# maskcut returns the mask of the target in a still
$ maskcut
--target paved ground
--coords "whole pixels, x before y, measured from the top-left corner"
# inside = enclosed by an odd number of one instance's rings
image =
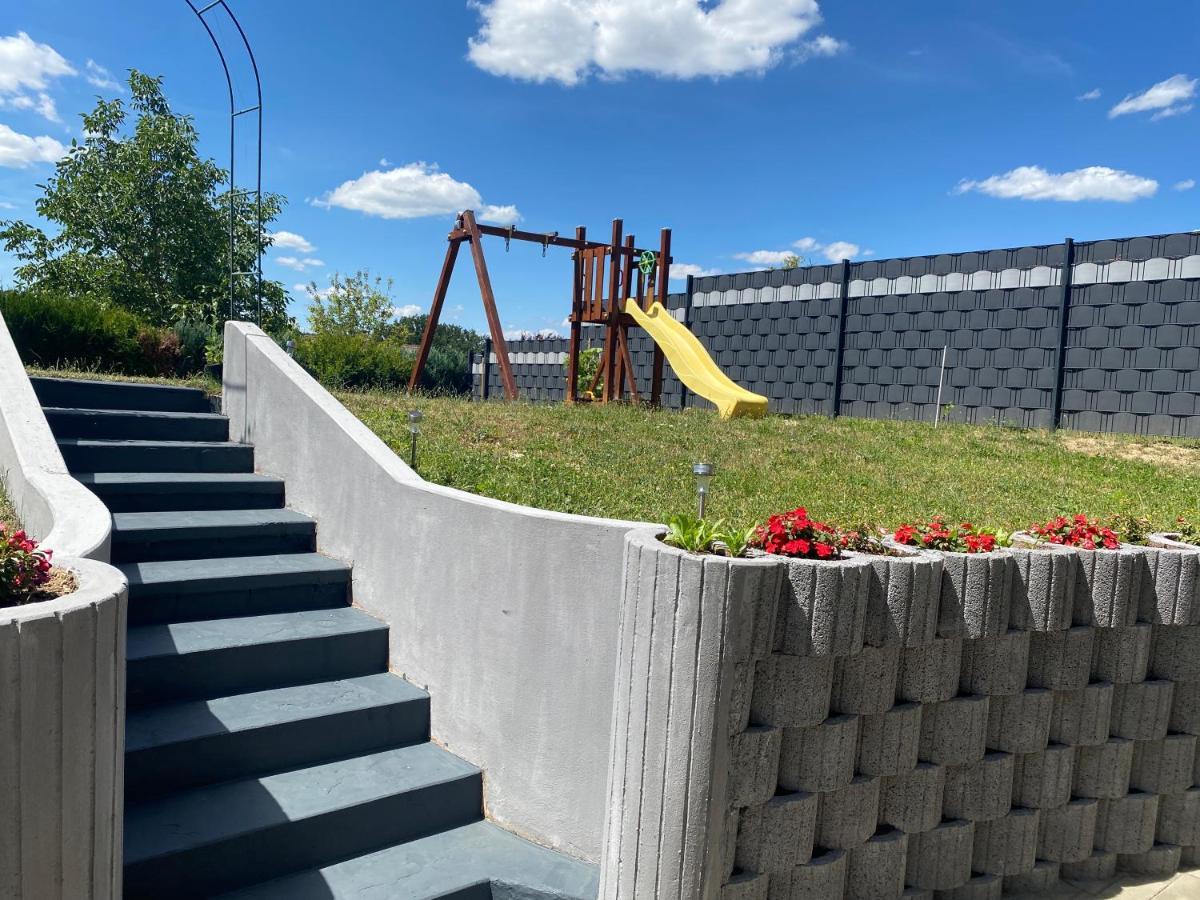
[[[1102,900],[1116,900],[1193,900],[1200,900],[1200,868],[1187,871],[1182,871],[1167,880],[1150,881],[1131,875],[1123,874],[1109,881],[1063,883],[1057,891],[1035,894],[1005,895],[1006,900]]]

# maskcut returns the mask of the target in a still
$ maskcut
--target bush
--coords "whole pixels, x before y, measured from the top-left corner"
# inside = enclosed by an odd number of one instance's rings
[[[395,341],[375,339],[363,334],[326,333],[319,335],[300,335],[295,338],[295,359],[321,383],[331,388],[397,388],[406,387],[413,368],[413,356]]]

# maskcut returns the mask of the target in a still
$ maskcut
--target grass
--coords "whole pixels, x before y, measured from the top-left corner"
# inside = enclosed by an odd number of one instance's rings
[[[185,377],[129,376],[97,369],[88,369],[68,367],[54,368],[27,366],[26,370],[30,376],[58,378],[70,378],[164,384],[199,388],[210,395],[218,395],[221,391],[221,383],[203,373]]]
[[[12,530],[18,530],[21,526],[14,509],[5,491],[3,483],[0,483],[0,521],[8,525],[12,526]]]

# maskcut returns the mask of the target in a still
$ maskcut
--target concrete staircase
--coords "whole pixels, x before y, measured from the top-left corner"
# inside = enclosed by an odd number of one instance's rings
[[[34,385],[70,470],[108,505],[114,516],[112,559],[130,581],[127,671],[125,894],[128,898],[230,896],[245,898],[595,898],[596,868],[519,839],[483,819],[481,772],[429,741],[429,695],[388,671],[388,626],[350,605],[351,567],[316,553],[316,523],[284,507],[284,483],[253,471],[253,447],[228,441],[228,424],[200,390],[168,386],[35,378]]]

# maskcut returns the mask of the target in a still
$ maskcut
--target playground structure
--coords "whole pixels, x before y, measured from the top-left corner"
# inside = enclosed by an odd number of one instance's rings
[[[614,219],[610,243],[587,240],[585,227],[577,227],[574,238],[477,223],[473,210],[465,210],[455,221],[410,380],[410,392],[418,386],[430,351],[461,245],[469,243],[481,297],[507,399],[519,398],[483,248],[483,236],[504,238],[506,251],[513,240],[542,245],[544,255],[551,246],[572,249],[573,264],[566,400],[567,404],[594,399],[604,403],[628,398],[642,402],[630,353],[629,327],[642,326],[655,342],[648,403],[657,407],[661,402],[664,362],[670,360],[673,370],[690,390],[716,404],[722,416],[762,416],[766,410],[767,399],[742,389],[721,372],[702,345],[685,326],[676,321],[665,307],[671,264],[671,229],[661,229],[658,252],[637,247],[634,235],[624,235],[622,219]],[[583,325],[602,326],[605,330],[601,360],[593,379],[584,392],[580,392],[579,367]]]

